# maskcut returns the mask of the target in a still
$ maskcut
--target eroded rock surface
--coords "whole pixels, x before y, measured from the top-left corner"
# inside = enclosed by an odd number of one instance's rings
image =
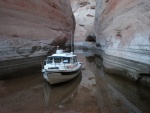
[[[48,54],[46,53],[50,51],[51,47],[51,46],[68,44],[70,43],[70,38],[71,38],[74,26],[73,18],[71,9],[70,4],[68,0],[40,0],[36,1],[32,0],[23,1],[11,0],[1,0],[0,3],[0,52],[1,52],[0,56],[0,60],[4,60],[23,57],[38,56]]]
[[[72,9],[75,17],[76,23],[76,27],[74,36],[75,44],[75,48],[78,47],[78,48],[86,45],[90,45],[88,44],[86,44],[85,41],[86,41],[88,36],[91,35],[93,35],[93,29],[95,14],[95,0],[70,0]]]
[[[62,47],[65,45],[70,44],[70,40],[73,36],[74,28],[74,23],[73,16],[70,4],[71,3],[67,0],[28,0],[24,1],[12,0],[1,0],[0,3],[0,62],[5,61],[7,61],[13,59],[32,58],[40,56],[47,55],[54,47],[54,46],[58,45]],[[9,65],[15,65],[10,63],[7,66],[8,69]],[[3,68],[2,64],[0,68]],[[37,60],[36,58],[35,61]],[[17,65],[17,60],[16,63]]]
[[[144,65],[142,66],[147,65],[147,67],[143,72],[145,71],[145,73],[150,73],[150,44],[150,1],[148,0],[101,0],[97,0],[96,7],[95,27],[96,41],[104,51],[106,55],[109,55],[114,56],[119,58],[123,58],[132,61],[141,63]]]

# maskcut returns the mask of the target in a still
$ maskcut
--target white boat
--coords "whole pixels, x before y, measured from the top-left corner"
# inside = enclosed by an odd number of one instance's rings
[[[55,54],[51,54],[53,55],[47,57],[47,58],[44,62],[43,68],[42,71],[44,79],[48,81],[50,84],[54,84],[64,82],[72,79],[77,76],[80,72],[81,70],[82,64],[81,62],[77,62],[77,55],[73,54],[73,52],[68,53],[64,53],[63,50],[59,50],[57,49]]]

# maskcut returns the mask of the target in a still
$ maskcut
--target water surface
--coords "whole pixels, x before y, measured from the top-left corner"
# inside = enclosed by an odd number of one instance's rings
[[[78,54],[79,61],[83,61],[83,68],[81,73],[74,79],[70,81],[56,85],[51,85],[44,80],[40,71],[32,74],[21,77],[10,79],[4,80],[0,80],[0,113],[57,113],[134,113],[141,113],[139,112],[148,113],[150,110],[150,96],[149,98],[150,93],[149,88],[137,84],[118,76],[104,73],[103,68],[96,65],[95,57],[85,57],[82,53]]]

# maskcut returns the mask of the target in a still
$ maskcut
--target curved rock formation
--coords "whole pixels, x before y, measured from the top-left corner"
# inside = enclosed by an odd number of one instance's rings
[[[33,62],[33,58],[41,56],[46,55],[57,45],[64,47],[65,44],[70,44],[70,38],[73,37],[75,23],[73,19],[73,16],[69,0],[28,0],[24,1],[12,0],[1,0],[0,3],[0,60],[1,64],[3,64],[0,68],[9,68],[10,66],[17,67],[19,66],[15,65],[11,63],[14,61],[8,62],[8,60],[15,59],[13,60],[20,59],[29,59],[31,58]],[[22,63],[26,63],[22,65],[27,65],[31,61],[27,60],[24,62],[23,60],[21,62]],[[17,63],[20,67],[20,62],[16,62],[16,65]],[[37,58],[34,60],[40,63]],[[8,63],[4,63],[5,60]]]
[[[95,0],[70,0],[72,9],[75,17],[76,23],[76,27],[74,36],[75,44],[75,48],[80,48],[81,46],[81,48],[86,45],[90,45],[86,43],[85,44],[85,40],[89,41],[93,41],[93,39],[89,39],[93,36],[93,27],[94,23],[95,11]]]
[[[135,63],[132,67],[137,69],[135,69],[137,73],[150,73],[150,21],[150,1],[148,0],[142,0],[144,1],[138,0],[97,0],[96,6],[95,27],[96,43],[100,45],[102,50],[104,50],[105,55],[107,55],[123,59],[125,59],[126,61],[118,60],[113,60],[110,58],[112,64],[118,62],[117,66],[118,65],[122,65],[122,67],[126,68],[130,71],[131,67],[130,63],[127,63],[127,61],[131,61]]]

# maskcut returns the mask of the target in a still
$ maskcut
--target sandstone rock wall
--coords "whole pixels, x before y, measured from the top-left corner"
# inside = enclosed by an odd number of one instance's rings
[[[47,55],[47,54],[53,50],[55,46],[59,45],[59,46],[63,47],[68,44],[70,44],[71,38],[73,36],[75,23],[73,19],[73,16],[69,0],[0,0],[0,62],[1,66],[0,67],[1,73],[2,75],[2,71],[8,72],[12,72],[9,70],[12,70],[18,69],[21,67],[23,68],[28,67],[28,63],[31,67],[33,63],[34,66],[41,63],[41,56]],[[12,63],[14,59],[15,63]],[[12,68],[13,65],[13,69]]]
[[[71,6],[75,17],[76,23],[76,27],[74,36],[75,44],[75,48],[83,48],[84,44],[85,46],[85,41],[88,35],[92,35],[93,25],[94,25],[95,9],[95,0],[70,0]]]
[[[72,34],[74,30],[74,24],[72,11],[70,6],[70,2],[67,0],[24,0],[26,1],[18,0],[1,0],[0,3],[0,61],[6,60],[15,59],[38,56],[45,55],[50,51],[53,46],[58,45],[62,46],[60,45],[70,44],[70,39],[73,35]]]
[[[150,1],[148,0],[100,0],[96,0],[96,10],[95,25],[96,43],[100,44],[101,47],[107,55],[110,55],[118,57],[123,58],[137,62],[143,63],[147,65],[150,65]],[[150,69],[149,72],[150,74]]]

